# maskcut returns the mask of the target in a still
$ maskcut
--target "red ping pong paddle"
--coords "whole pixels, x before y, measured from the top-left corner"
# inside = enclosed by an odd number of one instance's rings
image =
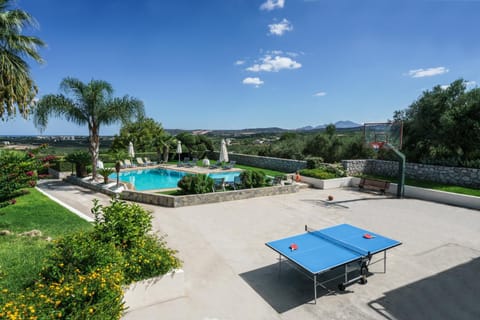
[[[298,249],[298,245],[294,243],[292,243],[289,247],[291,251],[293,251]]]
[[[371,239],[375,237],[370,234],[367,233],[362,236],[367,239]]]

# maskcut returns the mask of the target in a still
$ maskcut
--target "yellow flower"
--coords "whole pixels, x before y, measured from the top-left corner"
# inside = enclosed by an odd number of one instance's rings
[[[89,308],[89,313],[92,314],[93,314],[94,310],[93,308]]]

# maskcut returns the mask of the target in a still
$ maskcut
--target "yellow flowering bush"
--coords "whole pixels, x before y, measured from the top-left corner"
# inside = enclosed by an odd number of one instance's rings
[[[20,294],[12,294],[7,297],[7,302],[0,306],[0,319],[12,320],[17,319],[96,319],[100,320],[109,319],[119,319],[124,309],[122,300],[123,294],[121,285],[123,281],[122,273],[116,266],[107,266],[93,270],[85,275],[78,271],[69,276],[69,280],[63,279],[51,282],[40,280]]]
[[[123,258],[123,267],[126,284],[137,281],[164,274],[181,266],[180,260],[175,257],[176,251],[168,248],[163,238],[159,238],[151,233],[152,229],[152,214],[139,205],[117,200],[112,200],[110,206],[106,207],[100,205],[95,201],[92,211],[95,215],[94,232],[96,237],[102,241],[111,242],[122,252]]]
[[[151,234],[152,229],[151,214],[137,204],[130,204],[117,200],[112,200],[111,205],[104,207],[95,202],[92,211],[95,215],[94,231],[71,234],[55,241],[36,282],[21,293],[11,293],[6,290],[1,290],[0,305],[0,319],[119,319],[124,311],[122,285],[164,274],[181,266],[181,261],[175,257],[176,252],[166,246],[164,239]]]
[[[135,245],[124,251],[124,268],[125,282],[130,283],[160,275],[168,272],[181,266],[180,260],[174,256],[177,252],[167,247],[164,241],[152,235],[147,235],[137,240]]]

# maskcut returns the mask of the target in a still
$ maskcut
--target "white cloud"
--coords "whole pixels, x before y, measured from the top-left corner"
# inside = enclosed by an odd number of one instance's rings
[[[263,71],[266,72],[277,72],[283,69],[296,69],[301,68],[302,65],[288,57],[277,56],[273,57],[270,55],[266,55],[261,59],[261,63],[257,64],[247,68],[246,71],[259,72]]]
[[[300,55],[299,53],[291,52],[286,52],[286,55],[293,57],[296,57]]]
[[[244,60],[236,60],[234,64],[238,66],[238,65],[242,65],[246,63],[245,62]]]
[[[440,85],[441,89],[445,90],[449,88],[451,86],[449,85],[441,85],[441,87]]]
[[[444,74],[450,71],[448,69],[444,67],[437,67],[435,68],[431,68],[425,69],[421,68],[421,69],[410,70],[408,73],[409,77],[416,78],[429,77]]]
[[[267,52],[267,54],[274,55],[279,55],[283,54],[283,51],[281,50],[274,50]]]
[[[241,82],[244,84],[250,85],[254,85],[257,89],[260,85],[264,84],[264,81],[257,77],[247,77]]]
[[[269,24],[268,26],[269,28],[269,34],[272,35],[282,36],[285,32],[294,30],[292,25],[287,19],[283,19],[280,23]]]
[[[327,93],[325,92],[318,92],[314,94],[314,96],[319,97],[326,96]]]
[[[283,8],[285,4],[285,0],[268,0],[260,6],[260,9],[269,11],[273,10],[277,8]]]

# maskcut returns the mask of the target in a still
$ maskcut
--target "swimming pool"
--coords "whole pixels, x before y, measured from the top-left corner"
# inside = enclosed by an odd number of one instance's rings
[[[141,191],[159,189],[172,188],[176,188],[179,180],[184,176],[188,174],[187,172],[158,168],[152,169],[143,169],[120,172],[119,177],[120,181],[129,183],[135,186],[135,190]],[[213,173],[207,174],[213,178],[225,178],[225,181],[230,182],[234,182],[234,177],[241,174],[237,170],[232,172],[225,172]],[[117,175],[114,173],[108,177],[113,180],[116,180]]]

